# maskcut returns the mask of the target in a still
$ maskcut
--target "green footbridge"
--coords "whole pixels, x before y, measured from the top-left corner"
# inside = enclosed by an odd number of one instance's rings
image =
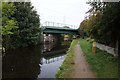
[[[74,28],[76,27],[72,25],[68,25],[59,23],[49,22],[47,22],[46,24],[42,26],[42,32],[45,34],[73,34],[71,35],[75,34],[79,34],[78,31],[78,29],[74,29],[70,27],[74,27]],[[52,25],[51,26],[51,24],[52,24]]]

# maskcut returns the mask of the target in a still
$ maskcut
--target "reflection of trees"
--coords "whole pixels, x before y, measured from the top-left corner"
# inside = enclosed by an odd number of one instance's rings
[[[65,42],[61,42],[64,44],[54,43],[56,42],[49,44],[45,44],[42,49],[43,49],[42,52],[42,56],[46,58],[46,57],[49,58],[47,57],[53,58],[51,57],[61,56],[61,55],[66,53],[66,51],[68,48],[70,43],[66,42],[68,43]],[[51,49],[50,50],[50,51],[47,50]]]
[[[62,48],[61,47],[60,35],[53,35],[56,36],[57,39],[59,39],[55,42],[48,43],[46,44],[47,43],[43,44],[43,46],[42,50],[45,54],[45,52],[49,52],[55,50]]]
[[[52,47],[51,51],[47,52],[49,51],[46,51],[41,55],[45,58],[43,59],[42,60],[42,64],[47,64],[58,61],[64,58],[65,53],[66,55],[66,50],[67,50],[69,45],[63,45],[59,44],[61,45],[57,44],[54,44],[54,47]],[[53,44],[47,44],[47,46],[51,46]]]
[[[6,78],[24,78],[37,79],[37,77],[40,72],[40,68],[39,64],[41,63],[40,60],[41,62],[40,58],[41,60],[41,51],[40,46],[35,46],[37,47],[32,47],[19,49],[15,50],[7,51],[4,57],[3,58],[3,62],[2,69],[3,67],[2,71],[3,70],[2,74],[3,80]]]
[[[56,44],[56,42],[53,42],[49,44],[43,44],[43,52],[51,51],[51,50]]]

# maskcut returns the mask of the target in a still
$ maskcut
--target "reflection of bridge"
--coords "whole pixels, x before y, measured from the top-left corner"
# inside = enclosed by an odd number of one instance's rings
[[[49,22],[45,22],[47,23],[43,24],[42,29],[43,33],[47,34],[45,33],[54,34],[78,34],[78,29],[75,29],[75,27],[77,26],[70,25],[59,23]],[[74,28],[74,29],[72,28],[73,26]]]
[[[49,58],[43,58],[41,62],[43,63],[41,64],[49,64],[60,60],[64,59],[65,55],[65,54],[60,56]]]
[[[53,42],[49,44],[43,44],[43,48],[42,51],[43,53],[51,51],[51,50],[55,45],[57,43]]]

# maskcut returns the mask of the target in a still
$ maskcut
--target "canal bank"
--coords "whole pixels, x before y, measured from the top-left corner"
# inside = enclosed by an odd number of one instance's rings
[[[91,68],[94,72],[96,72],[97,77],[100,78],[113,78],[113,80],[119,80],[116,78],[119,78],[119,61],[120,63],[119,59],[108,53],[97,48],[96,53],[97,54],[93,55],[92,50],[92,44],[88,41],[85,39],[79,39],[79,43],[81,47],[81,48],[84,53],[86,60],[89,64]]]
[[[118,59],[113,56],[109,54],[107,54],[107,52],[102,51],[98,49],[97,50],[96,55],[93,55],[91,46],[92,44],[84,39],[80,39],[76,40],[72,40],[74,41],[72,42],[70,47],[68,51],[65,59],[59,70],[56,75],[56,78],[112,78],[117,79],[118,77],[118,63],[119,63]]]
[[[96,74],[91,70],[89,64],[87,63],[83,53],[80,46],[78,42],[79,42],[79,39],[75,39],[77,40],[73,40],[73,42],[72,42],[70,47],[67,53],[67,55],[61,67],[60,68],[60,69],[56,75],[56,78],[96,78]]]
[[[71,44],[69,49],[68,49],[66,57],[63,63],[60,67],[56,75],[56,78],[70,78],[72,73],[74,70],[74,55],[75,57],[74,52],[74,48],[77,43],[77,40],[73,40]]]
[[[67,49],[68,50],[70,42],[62,42],[59,44],[58,42],[57,44],[55,43],[45,44],[43,49],[42,52],[44,52],[40,55],[42,56],[41,60],[41,64],[38,64],[41,66],[41,70],[40,74],[39,74],[37,79],[40,80],[38,79],[45,78],[55,78],[55,75],[57,71],[63,62],[65,58],[66,54]],[[54,46],[50,46],[54,44],[55,44]],[[67,44],[64,44],[65,43]]]
[[[25,47],[17,49],[6,51],[4,55],[2,55],[2,80],[11,79],[11,78],[18,79],[22,78],[23,79],[25,78],[38,80],[42,78],[55,78],[55,75],[59,68],[63,62],[65,58],[66,54],[66,50],[67,51],[69,47],[71,42],[65,41],[67,42],[61,42],[59,45],[58,43],[42,44],[34,46]]]

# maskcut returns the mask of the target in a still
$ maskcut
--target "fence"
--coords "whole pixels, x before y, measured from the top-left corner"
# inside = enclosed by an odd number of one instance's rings
[[[59,27],[63,27],[66,26],[70,28],[77,29],[78,29],[78,26],[68,24],[60,23],[52,22],[47,21],[41,25],[44,26],[52,26],[57,27],[55,26]]]
[[[102,50],[107,52],[108,53],[112,54],[114,56],[118,56],[118,52],[117,54],[118,50],[118,46],[117,48],[110,47],[99,43],[96,43],[96,47]],[[117,50],[117,51],[116,52],[116,50]]]

